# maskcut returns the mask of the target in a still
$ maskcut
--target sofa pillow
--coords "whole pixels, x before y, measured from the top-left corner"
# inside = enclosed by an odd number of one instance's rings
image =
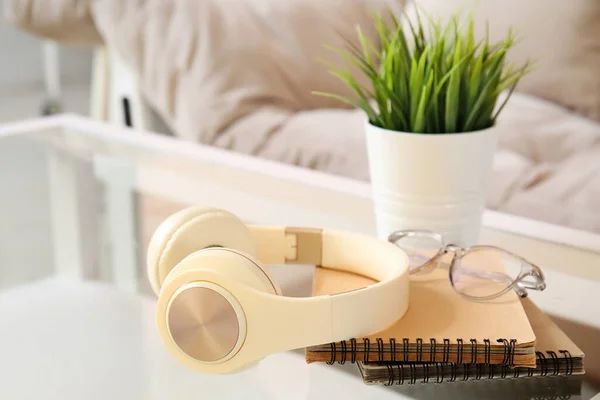
[[[344,46],[344,36],[358,44],[354,25],[359,24],[373,41],[376,35],[372,26],[371,12],[383,11],[388,6],[394,8],[404,0],[183,0],[179,1],[147,0],[128,1],[116,0],[98,0],[93,3],[95,21],[107,44],[117,52],[139,78],[141,90],[178,136],[203,143],[213,143],[218,134],[241,118],[249,115],[259,109],[276,108],[292,112],[321,108],[339,107],[343,104],[336,100],[310,94],[315,90],[351,95],[350,91],[341,81],[331,76],[319,58],[325,57],[339,64],[341,60],[324,45]]]
[[[519,65],[528,58],[536,60],[536,69],[522,80],[518,90],[552,101],[588,117],[600,120],[600,1],[596,0],[453,0],[418,0],[407,6],[407,15],[414,20],[415,5],[425,13],[445,20],[458,11],[464,15],[471,10],[474,16],[477,37],[484,38],[487,20],[489,24],[490,38],[495,41],[505,37],[511,25],[521,41],[509,53],[509,60]]]

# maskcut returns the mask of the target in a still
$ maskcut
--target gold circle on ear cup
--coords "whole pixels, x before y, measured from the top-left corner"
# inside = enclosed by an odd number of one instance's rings
[[[242,344],[245,336],[244,312],[235,298],[220,286],[207,282],[195,282],[186,285],[179,289],[172,297],[167,308],[167,324],[170,336],[177,347],[188,356],[200,362],[205,363],[223,362],[234,355]]]
[[[148,277],[154,292],[158,294],[165,278],[174,267],[185,257],[198,250],[214,247],[224,247],[240,250],[251,255],[257,254],[251,233],[244,223],[236,216],[224,210],[208,207],[191,207],[179,211],[165,219],[155,231],[148,247],[147,258],[147,265]]]

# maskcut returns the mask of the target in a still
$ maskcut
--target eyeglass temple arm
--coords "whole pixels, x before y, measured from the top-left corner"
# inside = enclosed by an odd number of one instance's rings
[[[505,283],[509,285],[513,283],[513,279],[507,275],[501,272],[485,271],[474,270],[469,268],[461,267],[459,274],[463,274],[472,276],[493,281],[499,283]],[[536,290],[539,286],[535,283],[529,282],[522,280],[518,280],[517,285],[521,288],[532,289]]]

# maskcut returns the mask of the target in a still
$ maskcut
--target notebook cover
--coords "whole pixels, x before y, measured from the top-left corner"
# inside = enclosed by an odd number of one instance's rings
[[[449,283],[448,269],[439,268],[429,274],[418,276],[411,276],[409,309],[404,317],[386,329],[362,338],[350,338],[346,341],[308,347],[306,353],[307,362],[327,362],[386,361],[398,361],[473,362],[497,364],[508,364],[516,366],[535,367],[535,335],[519,298],[513,290],[495,300],[484,302],[470,301],[459,295]],[[315,271],[313,295],[332,294],[357,289],[373,283],[371,279],[355,274],[319,267]],[[488,262],[490,269],[498,270],[500,263]],[[370,310],[356,309],[356,319]]]
[[[544,377],[581,375],[585,373],[583,364],[584,354],[570,338],[544,313],[529,299],[525,298],[521,300],[536,336],[537,364],[535,368],[522,367],[512,368],[508,366],[488,365],[477,365],[442,363],[358,363],[361,374],[366,384],[393,385],[399,385],[421,383],[436,383],[475,380],[506,379],[525,377]]]
[[[537,364],[545,363],[547,367],[542,369],[541,375],[561,375],[584,374],[583,366],[584,354],[582,350],[553,322],[551,318],[542,311],[529,299],[524,298],[522,302],[536,336],[536,355],[538,360]]]

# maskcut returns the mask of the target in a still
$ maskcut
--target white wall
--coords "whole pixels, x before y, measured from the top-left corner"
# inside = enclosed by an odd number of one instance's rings
[[[43,73],[41,40],[26,32],[18,30],[7,22],[0,6],[0,91],[13,90],[19,90],[23,88],[35,88],[39,89],[43,87]],[[64,84],[75,83],[89,83],[91,66],[91,50],[81,48],[69,48],[61,46],[61,76]]]

